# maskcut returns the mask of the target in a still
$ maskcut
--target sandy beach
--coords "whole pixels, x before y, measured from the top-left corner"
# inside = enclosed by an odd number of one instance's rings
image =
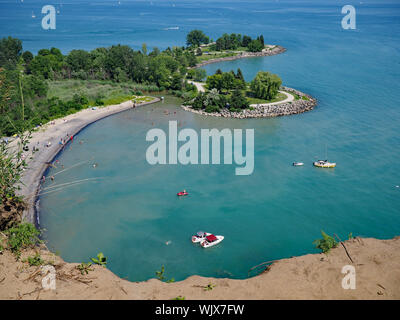
[[[326,254],[310,254],[277,261],[265,272],[260,275],[243,280],[207,278],[198,276],[192,276],[182,281],[174,283],[167,283],[154,279],[143,282],[131,282],[120,278],[104,267],[93,265],[93,271],[83,275],[76,269],[77,263],[66,263],[59,257],[44,249],[39,251],[43,259],[54,265],[56,272],[56,290],[44,290],[41,285],[42,277],[39,267],[30,266],[26,263],[15,261],[15,257],[8,251],[4,251],[0,256],[0,299],[131,299],[161,299],[170,300],[180,296],[188,300],[208,299],[217,300],[285,299],[400,299],[400,237],[389,240],[379,240],[371,238],[355,238],[344,243],[354,263],[352,263],[341,245]],[[344,265],[351,265],[355,267],[356,277],[356,289],[343,289],[342,282],[345,275],[341,272]],[[23,252],[21,260],[34,254],[33,250]],[[211,290],[204,289],[211,284]]]
[[[38,189],[40,185],[40,180],[48,166],[48,162],[52,160],[64,146],[58,143],[67,137],[75,136],[77,133],[88,125],[103,118],[133,108],[135,104],[131,101],[127,101],[120,104],[103,107],[99,107],[94,110],[92,108],[88,108],[67,116],[63,118],[57,119],[46,124],[41,127],[36,131],[32,133],[32,137],[29,144],[29,150],[25,154],[28,164],[28,168],[24,173],[22,179],[22,184],[20,194],[25,196],[25,199],[28,205],[28,210],[25,211],[23,217],[27,222],[35,223],[35,201]],[[155,97],[152,101],[135,105],[138,107],[154,103],[161,100]],[[39,149],[32,155],[33,146]],[[48,147],[46,146],[48,142],[52,144]],[[11,145],[16,145],[14,141]]]

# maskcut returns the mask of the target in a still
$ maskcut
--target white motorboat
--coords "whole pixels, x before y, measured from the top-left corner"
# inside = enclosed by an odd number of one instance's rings
[[[305,164],[302,162],[293,162],[293,166],[302,166]]]
[[[218,244],[224,240],[224,236],[218,235],[214,235],[212,234],[205,237],[205,239],[199,244],[204,248],[206,248],[214,246]]]
[[[211,233],[207,233],[202,231],[200,231],[195,234],[197,235],[192,236],[191,240],[193,244],[194,243],[198,243],[204,240],[206,237],[207,236],[211,235]]]

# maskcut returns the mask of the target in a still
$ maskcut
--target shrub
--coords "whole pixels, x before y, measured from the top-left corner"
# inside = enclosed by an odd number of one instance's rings
[[[39,253],[37,253],[33,256],[29,257],[22,262],[28,262],[30,266],[39,266],[44,264],[44,260],[41,257]]]
[[[315,248],[321,249],[323,253],[327,253],[329,252],[331,248],[335,248],[337,245],[338,244],[336,240],[332,237],[328,235],[323,231],[321,229],[321,233],[323,237],[322,239],[318,239],[313,242],[313,244],[317,247]]]
[[[162,266],[160,271],[156,271],[156,276],[160,281],[164,281],[166,282],[167,283],[171,283],[175,281],[174,278],[169,279],[171,280],[166,280],[166,281],[164,280],[166,279],[164,275],[165,271],[165,270],[164,266]]]
[[[211,113],[215,112],[219,112],[220,110],[218,106],[207,106],[205,109],[206,112]]]
[[[102,265],[100,266],[106,267],[107,261],[107,259],[102,252],[101,252],[97,254],[97,258],[91,258],[91,259],[95,264]]]
[[[36,229],[34,225],[29,223],[22,223],[17,226],[9,229],[5,232],[8,236],[8,246],[11,251],[16,255],[17,259],[19,259],[21,253],[21,249],[27,248],[36,245],[40,242],[39,238],[40,232]]]
[[[88,274],[89,271],[93,271],[95,269],[91,269],[92,263],[90,262],[86,263],[82,263],[79,265],[75,267],[80,271],[82,275],[87,274]]]
[[[103,101],[99,98],[98,97],[95,101],[95,105],[98,106],[104,105],[104,101]]]

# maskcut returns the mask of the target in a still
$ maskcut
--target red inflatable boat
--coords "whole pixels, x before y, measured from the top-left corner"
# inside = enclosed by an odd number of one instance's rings
[[[184,196],[188,195],[188,192],[184,192],[182,191],[178,193],[177,192],[177,196]]]

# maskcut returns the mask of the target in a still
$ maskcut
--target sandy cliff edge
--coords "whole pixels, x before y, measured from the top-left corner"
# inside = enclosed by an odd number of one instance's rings
[[[158,299],[173,299],[181,295],[187,300],[208,299],[213,300],[236,299],[240,300],[257,299],[400,299],[400,236],[390,240],[381,240],[370,238],[356,238],[345,242],[346,247],[354,262],[352,264],[341,245],[326,254],[310,254],[277,261],[265,272],[258,276],[243,280],[208,278],[197,276],[192,276],[182,281],[168,284],[155,279],[142,282],[132,282],[120,278],[104,267],[96,266],[87,275],[83,275],[76,269],[77,263],[67,263],[44,248],[39,250],[43,259],[52,262],[56,270],[56,290],[43,290],[41,283],[43,277],[40,273],[40,267],[31,267],[25,262],[16,262],[14,256],[7,250],[0,255],[0,299]],[[342,279],[346,276],[340,272],[345,265],[354,265],[356,272],[356,290],[346,290],[342,288]],[[34,249],[23,253],[21,260],[34,254]],[[211,290],[203,290],[210,283],[216,286]]]

